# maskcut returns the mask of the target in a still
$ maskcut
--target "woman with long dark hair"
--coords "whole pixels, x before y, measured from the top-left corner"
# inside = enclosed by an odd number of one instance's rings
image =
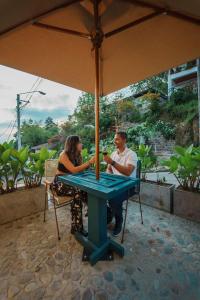
[[[71,204],[71,214],[72,218],[71,229],[71,233],[74,233],[76,231],[83,232],[82,211],[82,206],[83,202],[87,203],[87,193],[80,190],[80,189],[64,185],[63,183],[59,181],[59,175],[68,174],[73,174],[81,172],[85,170],[95,163],[95,158],[93,157],[88,161],[84,163],[82,161],[82,157],[81,153],[82,149],[82,144],[79,136],[71,135],[66,140],[64,149],[60,155],[59,158],[57,170],[53,185],[53,188],[57,194],[57,195],[62,196],[69,195],[73,195],[73,200]]]

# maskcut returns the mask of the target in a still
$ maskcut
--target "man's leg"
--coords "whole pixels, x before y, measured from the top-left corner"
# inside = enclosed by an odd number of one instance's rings
[[[123,208],[122,210],[123,201],[126,200],[126,195],[123,194],[119,196],[114,198],[114,199],[109,200],[109,203],[112,210],[113,215],[115,218],[115,226],[113,231],[113,235],[117,236],[121,231],[122,227],[123,219]]]

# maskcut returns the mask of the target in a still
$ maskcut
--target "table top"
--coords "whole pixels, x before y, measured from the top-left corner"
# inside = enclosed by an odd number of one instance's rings
[[[103,172],[100,173],[100,179],[96,181],[96,176],[94,172],[92,171],[87,171],[76,174],[65,175],[59,176],[59,179],[64,183],[80,188],[80,189],[96,196],[98,195],[99,197],[109,199],[113,197],[114,196],[129,190],[130,189],[134,187],[138,184],[139,179],[135,179],[127,176],[123,176],[110,174]]]

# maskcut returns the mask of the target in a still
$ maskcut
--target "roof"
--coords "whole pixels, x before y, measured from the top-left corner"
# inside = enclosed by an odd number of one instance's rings
[[[101,84],[100,88],[101,94],[105,95],[148,77],[159,73],[198,57],[200,53],[200,1],[196,0],[103,0],[99,1],[100,19],[103,41],[101,49]],[[93,1],[87,0],[82,1],[70,0],[5,0],[0,0],[0,64],[20,70],[82,90],[93,93],[95,84],[94,79],[95,75],[93,46],[91,42],[94,26]]]

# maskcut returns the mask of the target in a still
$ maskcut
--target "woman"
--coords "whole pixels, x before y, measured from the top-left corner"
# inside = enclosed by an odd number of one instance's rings
[[[79,136],[72,135],[67,138],[65,144],[64,151],[60,154],[57,171],[53,184],[53,188],[56,193],[60,196],[73,195],[73,200],[71,204],[71,214],[72,216],[71,233],[73,233],[76,231],[83,232],[82,211],[82,202],[87,202],[87,193],[80,190],[80,189],[68,186],[64,184],[59,181],[59,175],[68,174],[73,174],[78,173],[85,170],[95,163],[95,158],[93,157],[88,161],[82,164],[82,155],[81,157],[82,145]]]

